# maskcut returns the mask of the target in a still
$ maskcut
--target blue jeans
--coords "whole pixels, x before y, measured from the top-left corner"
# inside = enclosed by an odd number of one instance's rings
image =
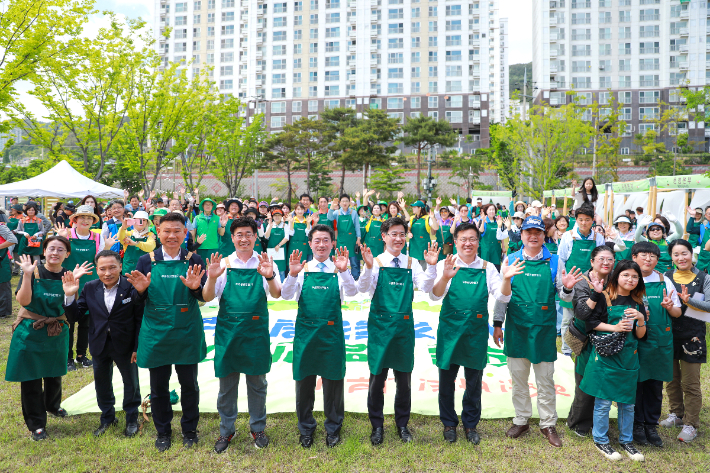
[[[217,409],[220,416],[220,436],[227,437],[235,433],[235,423],[238,413],[237,401],[240,373],[232,373],[227,376],[219,379],[220,385],[217,401]],[[248,406],[250,418],[250,429],[254,432],[260,432],[265,430],[266,422],[266,409],[265,405],[268,385],[265,375],[246,375]]]
[[[563,309],[560,304],[560,301],[555,301],[556,306],[557,318],[556,329],[557,327],[557,333],[560,334],[561,332],[562,323],[563,319]]]
[[[609,412],[613,401],[596,398],[594,408],[592,435],[595,443],[604,444],[609,444],[608,432],[609,428]],[[618,413],[619,443],[624,444],[631,443],[633,439],[634,405],[630,404],[617,403]]]
[[[357,257],[358,256],[352,255],[349,258],[351,269],[351,273],[354,279],[358,281],[360,274],[360,262]]]

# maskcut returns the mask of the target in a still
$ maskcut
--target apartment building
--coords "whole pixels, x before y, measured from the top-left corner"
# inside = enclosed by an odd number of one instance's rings
[[[609,102],[611,93],[622,107],[621,115],[627,124],[621,151],[624,155],[634,150],[633,136],[656,127],[651,121],[660,116],[665,107],[685,107],[678,87],[703,87],[710,78],[710,12],[707,1],[689,0],[533,0],[533,76],[536,97],[534,102],[561,105],[574,100],[566,93],[574,89],[582,104],[590,104],[596,101],[601,105]],[[677,133],[687,132],[691,141],[706,142],[705,122],[701,121],[684,121],[661,135],[669,150],[674,146]]]
[[[367,108],[379,108],[400,119],[422,115],[448,121],[463,135],[470,135],[475,147],[487,147],[489,121],[503,121],[508,109],[507,19],[499,18],[498,0],[286,0],[155,0],[157,47],[164,61],[193,60],[191,67],[193,75],[206,66],[213,66],[212,79],[222,94],[235,94],[249,104],[248,113],[264,112],[268,128],[275,131],[301,117],[316,116],[325,108],[351,107],[360,113]],[[160,33],[168,27],[172,28],[170,39],[164,39]]]

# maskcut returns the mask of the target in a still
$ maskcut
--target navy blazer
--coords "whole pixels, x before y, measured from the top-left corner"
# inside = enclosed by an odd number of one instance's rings
[[[205,302],[202,296],[202,290],[207,280],[207,269],[201,256],[194,251],[189,261],[189,266],[197,265],[201,266],[202,270],[205,270],[205,274],[202,277],[200,287],[195,290],[190,290],[190,293],[199,301]],[[145,254],[138,259],[136,270],[145,275],[151,272],[151,263],[150,254]],[[155,261],[163,261],[162,247],[159,247],[154,250],[154,255]],[[184,260],[188,253],[188,250],[181,248],[180,251],[180,259]],[[143,299],[147,298],[148,290],[142,295]]]
[[[115,300],[112,309],[108,312],[104,300],[104,284],[98,279],[87,282],[77,300],[67,307],[67,311],[74,317],[78,314],[89,313],[89,348],[92,356],[97,356],[103,352],[109,330],[111,336],[113,348],[119,354],[131,353],[137,351],[139,331],[141,327],[144,305],[138,293],[122,274],[118,282],[118,287]]]

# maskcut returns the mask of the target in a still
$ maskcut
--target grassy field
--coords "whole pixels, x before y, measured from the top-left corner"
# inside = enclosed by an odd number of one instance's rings
[[[537,471],[566,472],[645,471],[660,472],[707,472],[710,467],[710,445],[708,441],[709,409],[704,406],[701,416],[702,425],[698,439],[690,445],[674,440],[680,429],[661,430],[666,446],[661,449],[646,447],[641,449],[646,456],[646,463],[634,464],[626,457],[620,462],[610,463],[597,452],[589,438],[583,439],[571,434],[561,419],[557,425],[565,446],[561,449],[552,448],[535,427],[521,439],[511,440],[503,434],[510,424],[510,419],[482,420],[478,429],[482,437],[481,446],[473,446],[462,440],[464,433],[459,429],[459,441],[452,446],[443,442],[441,422],[436,417],[413,415],[409,425],[416,439],[413,444],[403,445],[395,434],[393,416],[386,416],[385,444],[375,449],[369,443],[370,425],[364,414],[346,414],[342,435],[344,443],[332,450],[325,447],[322,412],[316,414],[319,426],[314,447],[309,450],[300,449],[295,414],[268,415],[267,430],[272,442],[266,450],[255,450],[248,434],[248,415],[240,414],[237,424],[237,435],[226,453],[218,455],[211,451],[219,432],[217,414],[202,414],[199,426],[200,443],[197,449],[183,450],[181,441],[178,411],[173,423],[173,448],[162,455],[154,449],[155,430],[152,424],[146,424],[143,435],[127,440],[122,433],[125,423],[123,412],[118,412],[119,427],[96,440],[91,433],[99,424],[99,414],[88,414],[61,419],[48,418],[49,441],[32,442],[22,417],[19,383],[1,382],[0,395],[4,401],[0,405],[0,472],[43,471],[47,472],[224,471],[482,471],[518,472]],[[63,399],[67,398],[92,381],[92,370],[83,369],[69,374],[63,379]],[[0,369],[3,379],[11,335],[11,319],[0,319]],[[703,392],[707,406],[710,401],[710,368],[703,364]],[[612,421],[612,443],[617,439],[616,424]]]

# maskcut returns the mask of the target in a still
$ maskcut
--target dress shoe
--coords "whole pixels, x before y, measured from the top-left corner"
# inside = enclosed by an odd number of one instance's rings
[[[168,435],[158,435],[155,442],[155,446],[158,451],[162,453],[166,451],[171,448],[171,437]]]
[[[127,422],[126,427],[124,433],[125,436],[130,438],[135,436],[138,432],[139,430],[138,423],[136,422]]]
[[[633,430],[633,441],[640,445],[648,445],[649,443],[646,436],[646,432],[643,424],[634,423]]]
[[[326,439],[326,444],[328,448],[333,448],[340,443],[341,439],[339,433],[340,432],[337,432],[333,434],[327,434]]]
[[[556,430],[555,425],[550,427],[542,428],[541,430],[542,434],[546,437],[551,445],[555,447],[562,447],[562,443]]]
[[[67,411],[63,408],[60,407],[57,411],[51,412],[52,411],[49,412],[52,416],[60,418],[63,418],[67,416],[68,415]]]
[[[511,428],[510,427],[506,433],[506,436],[512,438],[518,438],[529,430],[529,424],[521,425],[519,425],[513,424]]]
[[[475,428],[468,428],[470,429],[466,429],[466,436],[467,440],[475,445],[479,444],[481,439],[479,434]]]
[[[119,420],[115,419],[114,420],[108,423],[101,423],[100,425],[93,433],[95,437],[98,437],[104,434],[109,428],[114,427],[118,425],[118,421]]]
[[[34,431],[32,431],[32,437],[31,437],[33,441],[39,441],[47,439],[47,435],[46,430],[45,428],[41,428]]]
[[[404,427],[398,427],[398,434],[401,439],[404,443],[408,443],[413,441],[413,437],[411,433],[407,427],[403,426]]]
[[[226,437],[220,436],[216,442],[214,448],[215,453],[222,453],[227,450],[234,435],[235,434],[233,434]]]
[[[304,448],[309,448],[311,447],[313,443],[313,439],[312,435],[305,435],[301,434],[299,438],[300,445]]]
[[[444,439],[450,443],[455,443],[457,439],[456,427],[454,426],[446,426],[443,432]]]
[[[190,448],[197,445],[199,440],[198,436],[196,431],[189,431],[183,433],[183,447],[186,448]]]
[[[649,443],[654,446],[659,447],[663,447],[663,441],[659,435],[657,431],[657,426],[653,425],[646,425],[645,430],[646,437]]]
[[[380,445],[383,443],[384,432],[382,427],[376,427],[372,429],[372,431],[370,439],[373,446]]]

